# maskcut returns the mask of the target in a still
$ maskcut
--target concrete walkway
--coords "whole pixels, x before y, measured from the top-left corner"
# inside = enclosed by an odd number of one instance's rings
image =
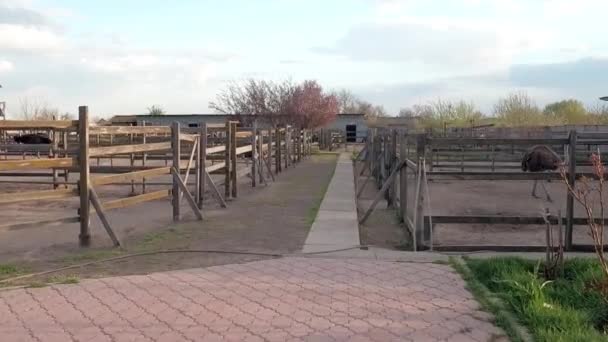
[[[360,244],[355,195],[354,176],[351,155],[347,153],[342,153],[339,157],[334,175],[330,183],[317,215],[302,250],[304,253],[326,251],[351,247],[356,246]]]
[[[479,310],[479,305],[465,288],[464,281],[449,266],[425,263],[409,263],[362,259],[300,258],[285,258],[197,269],[91,280],[72,285],[57,285],[49,287],[0,291],[0,341],[84,341],[173,341],[409,341],[506,341],[503,332],[492,324],[492,316]]]

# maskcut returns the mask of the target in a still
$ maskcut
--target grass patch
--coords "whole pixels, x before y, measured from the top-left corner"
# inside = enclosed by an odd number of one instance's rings
[[[480,282],[467,266],[466,264],[457,261],[453,258],[450,258],[450,263],[455,270],[460,273],[463,278],[466,282],[468,288],[484,310],[493,314],[495,319],[494,323],[505,331],[511,341],[515,342],[526,341],[526,332],[522,332],[518,327],[516,321],[513,317],[504,307],[502,302],[497,298],[493,297],[486,287]]]
[[[39,281],[32,281],[26,285],[26,288],[41,288],[46,287],[49,285],[45,282]]]
[[[63,263],[72,264],[84,263],[87,262],[100,260],[115,257],[124,254],[123,250],[114,249],[110,250],[93,250],[79,253],[66,256],[58,260]]]
[[[52,283],[61,284],[76,284],[80,282],[80,278],[76,275],[58,275],[60,276],[56,276],[50,277],[48,282]]]
[[[319,155],[315,155],[314,158],[330,158],[334,160],[333,168],[326,181],[323,187],[315,198],[312,205],[309,209],[306,217],[306,221],[307,225],[311,226],[314,222],[321,205],[323,198],[324,198],[330,183],[335,173],[337,165],[337,160],[336,155],[332,154],[330,155],[324,154]]]
[[[188,242],[192,235],[192,231],[185,227],[176,228],[172,227],[165,230],[147,234],[134,246],[134,250],[141,252],[161,249],[169,245],[173,246],[182,242]]]
[[[16,275],[16,274],[20,273],[20,269],[18,267],[14,265],[10,265],[0,264],[0,278]]]
[[[473,280],[481,283],[505,302],[507,306],[530,331],[537,341],[608,341],[608,299],[588,286],[601,276],[601,269],[594,259],[572,259],[565,262],[565,277],[552,282],[545,282],[539,275],[537,262],[519,258],[493,258],[491,259],[467,259],[467,265],[471,269]]]

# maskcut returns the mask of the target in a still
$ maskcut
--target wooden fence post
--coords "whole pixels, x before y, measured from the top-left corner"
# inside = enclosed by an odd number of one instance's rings
[[[282,171],[281,170],[281,135],[280,128],[277,126],[275,129],[275,173],[277,174]]]
[[[148,152],[144,152],[142,155],[142,166],[146,166]],[[142,180],[142,194],[145,194],[146,192],[146,180],[145,176]],[[142,136],[142,140],[143,144],[146,144],[147,142],[147,136],[145,131],[144,131]],[[142,121],[142,126],[145,127],[146,125],[146,121]]]
[[[283,137],[284,143],[284,153],[283,151],[284,157],[284,168],[287,169],[289,165],[288,164],[289,158],[288,153],[289,149],[288,144],[288,137],[289,135],[288,130],[288,126],[286,125],[284,129],[284,133]]]
[[[265,181],[263,174],[264,167],[263,166],[264,153],[263,146],[263,130],[259,130],[258,133],[257,142],[258,146],[258,156],[257,160],[258,162],[257,169],[258,167],[259,182],[260,184]]]
[[[392,169],[397,163],[397,132],[394,128],[391,131],[391,143],[389,169]],[[396,200],[396,191],[397,177],[395,177],[392,185],[389,189],[389,201],[390,199],[389,207],[394,207]]]
[[[568,155],[569,159],[568,172],[568,180],[572,187],[575,188],[576,174],[576,156],[577,134],[576,130],[571,130],[569,134],[569,142]],[[567,198],[567,203],[566,214],[567,219],[565,233],[565,250],[572,250],[573,240],[573,233],[574,205],[574,198],[572,194],[568,191]]]
[[[257,169],[257,157],[258,159],[257,152],[257,122],[255,119],[252,124],[251,144],[252,148],[251,157],[251,173],[252,187],[256,187],[257,173],[256,175]]]
[[[199,156],[198,165],[198,192],[197,190],[198,198],[197,197],[198,204],[198,208],[201,209],[203,208],[206,181],[205,172],[206,167],[207,145],[207,123],[203,122],[200,129],[199,136],[199,151],[198,158]]]
[[[407,176],[407,172],[408,166],[406,163],[400,170],[399,180],[400,190],[400,216],[403,221],[407,226],[407,201],[408,197]],[[403,130],[399,136],[400,139],[399,144],[400,144],[399,149],[400,153],[399,160],[401,163],[407,159],[407,151],[406,153],[407,145],[407,138]]]
[[[230,144],[231,146],[230,125],[230,121],[227,120],[225,130],[226,133],[225,150],[225,199],[230,198],[231,192],[230,186],[231,176],[230,172],[231,166],[231,158],[230,160],[231,151]]]
[[[180,125],[178,121],[174,121],[171,126],[171,139],[172,145],[173,167],[177,172],[178,177],[181,173],[181,159],[180,136]],[[176,179],[172,177],[172,195],[173,217],[173,221],[180,221],[180,189],[179,185]]]
[[[68,150],[68,136],[69,132],[65,131],[62,135],[63,144],[64,152],[65,152],[64,155],[65,157],[69,157]],[[67,188],[68,188],[69,177],[69,173],[68,169],[64,169],[64,187]]]
[[[132,153],[129,155],[131,170],[134,168],[135,162],[135,155],[136,154]],[[131,180],[131,191],[130,195],[133,196],[137,195],[136,194],[135,187],[135,181],[133,180]],[[129,135],[129,144],[132,145],[134,144],[134,135],[135,134],[131,133]]]
[[[89,178],[90,174],[89,155],[89,131],[88,106],[79,106],[79,162],[80,178],[79,182],[80,204],[79,214],[80,218],[80,230],[79,239],[80,245],[84,247],[90,245],[90,217]]]
[[[238,195],[237,174],[237,157],[236,153],[237,145],[237,135],[236,137],[237,129],[237,122],[231,122],[230,129],[230,136],[231,140],[230,144],[231,150],[230,148],[231,164],[231,177],[232,197],[237,199]]]

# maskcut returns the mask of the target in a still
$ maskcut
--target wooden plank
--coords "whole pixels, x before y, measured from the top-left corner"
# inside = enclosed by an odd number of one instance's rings
[[[115,247],[119,247],[121,245],[120,241],[114,232],[105,214],[103,206],[96,192],[93,187],[89,187],[90,199],[101,222],[113,242]]]
[[[102,204],[104,209],[109,210],[123,208],[135,205],[141,203],[166,198],[172,194],[172,190],[168,189],[157,191],[130,197],[108,201]]]
[[[206,167],[205,169],[208,173],[212,173],[212,172],[220,170],[224,168],[225,168],[226,164],[224,161],[223,163],[219,163]]]
[[[426,143],[432,146],[443,146],[466,145],[533,145],[560,145],[567,144],[570,140],[561,138],[536,139],[524,138],[428,138]]]
[[[28,228],[38,228],[42,226],[63,224],[70,223],[77,223],[81,220],[79,216],[74,216],[72,217],[68,217],[54,218],[36,221],[21,222],[17,223],[12,223],[0,224],[0,231],[7,231],[23,229]]]
[[[242,132],[237,132],[236,135],[237,138],[248,138],[252,136],[252,132],[250,131],[240,131]]]
[[[252,150],[251,157],[251,163],[252,161],[251,167],[252,183],[252,187],[256,187],[256,178],[257,180],[256,171],[258,154],[257,147],[257,120],[254,120],[253,123],[251,141]]]
[[[0,130],[11,130],[34,129],[74,129],[78,128],[79,121],[75,120],[0,120]]]
[[[72,197],[76,197],[78,193],[77,189],[69,188],[71,189],[57,189],[49,190],[29,191],[25,192],[3,193],[0,194],[0,204],[8,204],[31,201],[44,200],[50,200],[63,199]]]
[[[224,195],[227,200],[231,194],[231,179],[230,175],[231,171],[231,145],[232,141],[230,124],[229,120],[226,124],[226,134],[224,154],[225,160],[225,166]]]
[[[183,141],[196,142],[198,138],[198,136],[193,134],[180,134],[180,140]]]
[[[124,134],[170,134],[170,127],[166,126],[96,126],[90,128],[91,134],[111,134],[115,135]]]
[[[171,171],[173,178],[177,183],[180,188],[182,193],[186,199],[190,206],[197,219],[201,221],[203,220],[203,216],[194,199],[190,193],[187,187],[184,183],[180,177],[179,173],[174,167]]]
[[[432,218],[433,224],[501,224],[524,225],[544,225],[545,223],[544,218],[537,216],[510,216],[488,215],[433,215]],[[572,219],[573,225],[587,225],[588,221],[587,217],[576,217]],[[554,225],[558,224],[558,218],[553,216],[548,219]],[[603,223],[608,224],[608,218],[605,218]],[[567,218],[563,218],[562,220],[564,224],[567,222]],[[428,215],[424,219],[428,221]],[[595,220],[599,222],[600,220]]]
[[[161,168],[157,168],[146,170],[132,172],[113,175],[108,176],[104,176],[94,177],[91,181],[92,185],[96,186],[136,180],[141,180],[155,176],[165,175],[170,173],[170,167],[163,167]]]
[[[71,167],[75,165],[74,159],[70,158],[55,158],[51,159],[42,159],[20,160],[10,160],[0,161],[0,171],[11,170],[43,169],[60,168],[64,168]]]
[[[3,153],[20,152],[44,152],[59,151],[59,149],[54,147],[53,144],[20,144],[14,143],[16,144],[0,144],[0,149],[3,150]]]
[[[244,146],[236,148],[236,155],[240,155],[245,153],[253,151],[252,150],[252,145],[247,145],[245,146]]]
[[[205,170],[204,175],[208,185],[210,185],[212,192],[218,201],[222,208],[227,208],[226,203],[220,192],[215,184],[212,179],[209,173]]]
[[[171,150],[171,142],[161,142],[159,143],[136,144],[134,145],[126,145],[108,146],[91,148],[89,153],[91,157],[104,156],[118,154],[135,153],[157,151]]]
[[[224,152],[226,150],[226,146],[225,145],[221,145],[221,146],[208,147],[207,149],[207,153],[208,155],[216,153]]]

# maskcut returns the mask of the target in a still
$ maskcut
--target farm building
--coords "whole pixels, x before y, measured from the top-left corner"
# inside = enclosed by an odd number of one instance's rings
[[[235,115],[217,114],[180,114],[152,115],[143,114],[139,115],[116,115],[109,120],[109,125],[118,126],[141,126],[145,125],[158,126],[169,126],[172,122],[177,121],[184,127],[200,127],[200,123],[215,124],[221,124],[231,120],[236,120]],[[361,142],[365,136],[368,128],[364,114],[339,114],[335,120],[324,127],[324,129],[340,130],[344,132],[350,142]],[[264,127],[269,125],[268,121],[263,119],[258,121],[258,127]]]

